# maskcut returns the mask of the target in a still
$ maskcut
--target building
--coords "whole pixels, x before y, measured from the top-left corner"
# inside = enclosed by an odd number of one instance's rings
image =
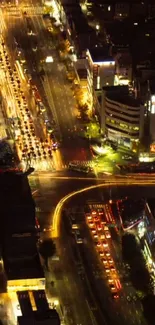
[[[116,68],[114,81],[114,85],[128,85],[132,80],[132,58],[128,48],[124,48],[117,50],[117,55],[115,56]]]
[[[34,289],[36,290],[45,288],[45,278],[43,270],[40,261],[36,245],[36,238],[29,233],[25,234],[16,234],[4,243],[2,247],[2,254],[4,266],[5,271],[7,279],[7,292],[17,291],[21,291],[25,288],[26,289]]]
[[[44,290],[33,291],[33,290],[29,291],[25,290],[24,291],[20,291],[16,293],[16,305],[18,306],[17,315],[17,324],[22,325],[28,325],[26,324],[33,325],[60,325],[60,319],[58,314],[56,310],[54,309],[50,309],[49,306],[46,295]]]
[[[67,37],[70,41],[74,40],[74,45],[77,55],[77,57],[80,57],[83,51],[85,51],[88,47],[93,46],[93,45],[96,41],[96,31],[91,27],[89,25],[85,16],[82,11],[78,1],[73,1],[71,2],[69,1],[63,3],[63,6],[66,17],[66,31]]]
[[[17,325],[28,325],[26,324],[33,325],[60,325],[60,319],[58,314],[55,309],[49,311],[45,313],[39,313],[34,311],[32,315],[28,316],[22,316],[18,317]]]
[[[120,223],[121,228],[122,226],[123,231],[128,231],[138,225],[144,219],[145,215],[145,200],[143,199],[136,200],[129,198],[125,198],[127,199],[119,200],[117,205],[119,213]]]
[[[86,58],[88,59],[91,69],[93,72],[93,81],[94,89],[100,89],[105,86],[112,86],[114,85],[115,67],[115,62],[111,55],[109,54],[110,50],[109,46],[104,46],[106,47],[98,47],[90,49],[86,51]]]
[[[35,206],[28,181],[27,176],[22,173],[11,172],[7,172],[1,171],[0,174],[0,205],[1,223],[0,234],[1,242],[8,237],[15,233],[35,232],[36,228],[35,229],[36,224],[35,215]]]
[[[149,14],[153,15],[154,11],[154,4],[150,2],[152,1],[130,0],[130,2],[129,2],[125,0],[118,1],[114,0],[100,0],[92,1],[94,0],[90,0],[86,1],[80,1],[83,3],[82,7],[86,12],[95,13],[99,15],[105,21],[112,21],[112,19],[122,20],[126,18],[133,18],[133,19],[141,17],[144,18],[148,16],[149,16]]]
[[[127,86],[115,86],[111,87],[104,87],[102,91],[101,110],[101,125],[102,133],[107,135],[108,138],[132,149],[138,144],[141,138],[143,133],[144,117],[144,108],[139,101],[129,95],[129,91]]]
[[[79,87],[80,87],[83,94],[83,102],[87,104],[90,109],[92,109],[93,101],[93,76],[89,63],[87,59],[79,59],[75,62],[74,63],[74,67],[76,74],[76,82]]]

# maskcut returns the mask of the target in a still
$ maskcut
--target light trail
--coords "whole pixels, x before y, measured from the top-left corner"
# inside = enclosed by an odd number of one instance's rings
[[[138,185],[136,186],[140,185],[138,184],[146,186],[147,185],[155,185],[155,182],[154,184],[151,182],[145,182],[143,181],[140,183],[136,181],[132,182],[130,179],[130,184],[128,179],[124,179],[126,180],[120,180],[118,184],[115,179],[115,182],[113,182],[109,181],[108,183],[92,185],[78,190],[72,192],[63,197],[59,202],[56,207],[54,211],[52,223],[52,235],[53,239],[59,238],[60,230],[61,212],[64,204],[71,198],[79,194],[95,189],[110,186],[133,186]]]

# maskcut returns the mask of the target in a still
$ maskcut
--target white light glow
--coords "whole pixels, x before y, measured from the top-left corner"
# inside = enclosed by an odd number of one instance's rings
[[[97,89],[100,89],[100,76],[97,76]]]
[[[53,61],[54,61],[52,56],[47,56],[45,60],[46,63],[53,63]]]
[[[99,65],[108,66],[112,65],[113,67],[115,65],[115,61],[101,61],[99,62],[93,62],[95,65]]]

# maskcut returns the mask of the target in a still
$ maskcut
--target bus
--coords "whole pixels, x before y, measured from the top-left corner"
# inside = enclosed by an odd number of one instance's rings
[[[78,171],[84,173],[89,173],[90,171],[90,167],[86,166],[81,166],[73,163],[69,163],[69,169],[74,171]]]

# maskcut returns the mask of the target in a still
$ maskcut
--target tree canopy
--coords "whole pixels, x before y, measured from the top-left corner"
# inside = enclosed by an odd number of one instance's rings
[[[47,262],[48,264],[48,258],[53,256],[56,252],[56,248],[55,244],[52,239],[53,238],[48,238],[50,239],[47,239],[40,243],[39,250],[40,255],[44,258],[46,267],[48,268]]]
[[[130,267],[130,275],[133,286],[138,290],[144,293],[145,294],[149,294],[153,292],[153,281],[149,272],[147,268],[145,260],[142,252],[140,243],[136,240],[136,237],[132,234],[125,234],[122,238],[122,251],[123,259],[127,262]]]

